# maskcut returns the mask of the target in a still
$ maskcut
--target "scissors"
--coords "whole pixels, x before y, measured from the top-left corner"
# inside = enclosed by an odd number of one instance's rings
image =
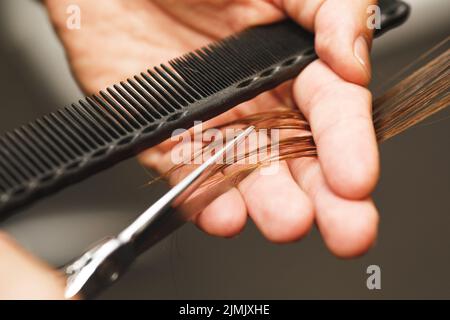
[[[91,298],[118,280],[140,254],[147,250],[150,246],[178,228],[189,218],[189,214],[180,210],[176,210],[212,173],[213,165],[236,146],[240,144],[255,128],[250,126],[237,135],[172,188],[129,225],[116,236],[104,239],[70,263],[63,267],[62,271],[66,276],[65,298],[70,299],[80,294],[85,298]]]

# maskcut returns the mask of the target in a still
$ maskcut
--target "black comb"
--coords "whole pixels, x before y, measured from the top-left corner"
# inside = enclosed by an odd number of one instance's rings
[[[296,76],[303,68],[317,57],[314,50],[313,35],[291,21],[286,20],[272,25],[255,27],[185,55],[111,87],[106,90],[36,120],[15,130],[6,133],[0,139],[0,208],[1,218],[5,218],[7,212],[83,179],[163,141],[169,137],[174,129],[191,127],[195,120],[207,120],[243,102]],[[377,35],[403,22],[408,17],[409,7],[401,1],[380,1],[382,30],[375,30]]]

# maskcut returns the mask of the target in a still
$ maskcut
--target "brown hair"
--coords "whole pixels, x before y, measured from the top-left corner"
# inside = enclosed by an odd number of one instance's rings
[[[446,50],[438,56],[394,86],[380,97],[373,101],[373,122],[378,142],[383,142],[407,129],[448,106],[450,102],[449,89],[449,67],[450,50]],[[237,183],[244,177],[257,168],[274,161],[296,158],[317,156],[316,148],[308,122],[299,110],[286,107],[279,107],[272,111],[259,113],[247,116],[222,125],[216,129],[222,129],[228,126],[235,126],[244,127],[253,125],[257,131],[263,129],[277,129],[291,132],[296,131],[301,134],[291,134],[280,139],[277,146],[279,151],[275,156],[269,156],[252,165],[245,165],[230,175],[226,175],[226,179],[233,179],[233,183]],[[179,163],[165,173],[162,177],[171,177],[179,169],[185,165]],[[256,148],[235,159],[237,161],[241,159],[258,153],[260,149]],[[222,172],[233,163],[225,163],[216,166],[215,173]],[[216,176],[208,180],[207,184],[214,183],[225,178]],[[193,160],[197,155],[192,155]],[[271,147],[269,144],[263,147]]]

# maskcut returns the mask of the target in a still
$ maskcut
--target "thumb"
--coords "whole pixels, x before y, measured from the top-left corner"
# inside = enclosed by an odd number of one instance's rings
[[[315,48],[319,58],[344,80],[361,85],[367,85],[370,81],[371,75],[371,71],[369,51],[371,46],[372,36],[373,31],[367,27],[367,22],[368,14],[367,10],[369,6],[377,3],[376,0],[286,0],[277,2],[286,13],[299,23],[306,28],[315,32]]]

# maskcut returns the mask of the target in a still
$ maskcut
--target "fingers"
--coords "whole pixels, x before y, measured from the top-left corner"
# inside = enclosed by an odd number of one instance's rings
[[[64,299],[65,278],[54,270],[34,257],[19,246],[6,234],[0,232],[0,299]]]
[[[304,70],[297,79],[294,85],[294,96],[299,107],[310,123],[313,136],[317,146],[320,163],[327,181],[334,192],[339,195],[351,199],[367,198],[375,186],[379,175],[379,164],[378,149],[371,114],[371,96],[369,91],[363,87],[346,82],[337,76],[327,65],[320,61],[315,61]]]
[[[372,30],[367,27],[367,9],[369,5],[376,4],[377,0],[326,0],[279,0],[274,3],[286,11],[288,15],[294,19],[303,26],[308,29],[315,32],[315,48],[320,59],[330,66],[334,71],[347,81],[362,85],[367,85],[370,80],[371,69],[369,55],[369,49],[371,45],[372,35]]]
[[[321,60],[328,64],[331,68],[345,80],[362,85],[366,85],[370,82],[371,72],[369,54],[369,49],[371,44],[372,32],[367,26],[367,7],[377,1],[370,0],[327,0],[321,7],[316,16],[315,23],[315,45],[316,51]]]
[[[262,174],[260,170],[256,170],[240,183],[238,187],[245,201],[249,213],[252,218],[265,237],[274,242],[288,242],[296,240],[303,236],[310,230],[313,220],[313,208],[309,199],[294,181],[285,162],[271,164],[272,168],[265,168],[269,170],[279,165],[277,174]]]
[[[195,221],[197,225],[204,231],[212,235],[224,237],[232,237],[239,233],[245,226],[247,218],[247,211],[245,203],[240,193],[236,188],[232,188],[232,189],[223,194],[210,203],[197,217]]]
[[[274,4],[278,7],[286,12],[289,16],[300,24],[305,28],[311,31],[314,31],[314,26],[316,15],[325,0],[274,0]]]
[[[303,158],[289,161],[289,166],[293,176],[300,186],[311,198],[315,206],[316,220],[319,229],[327,246],[335,255],[345,258],[357,256],[367,251],[373,244],[376,238],[378,222],[378,216],[377,211],[371,199],[367,198],[362,200],[350,200],[339,197],[331,191],[326,182],[317,159],[311,158]]]

